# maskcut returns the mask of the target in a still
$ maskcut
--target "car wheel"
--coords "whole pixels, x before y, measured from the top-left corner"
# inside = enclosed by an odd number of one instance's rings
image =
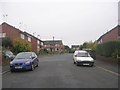
[[[37,63],[36,67],[40,66],[38,65]]]
[[[15,71],[11,69],[10,71],[13,72]]]
[[[31,71],[35,70],[34,69],[34,65],[32,63],[31,67]]]
[[[78,62],[77,64],[76,62],[76,66],[79,66]]]
[[[93,64],[90,64],[91,67],[93,67]]]
[[[76,64],[75,60],[74,63],[75,64]]]

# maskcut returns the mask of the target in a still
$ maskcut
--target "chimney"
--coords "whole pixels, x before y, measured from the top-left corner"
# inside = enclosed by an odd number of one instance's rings
[[[53,42],[54,40],[54,35],[53,37]]]

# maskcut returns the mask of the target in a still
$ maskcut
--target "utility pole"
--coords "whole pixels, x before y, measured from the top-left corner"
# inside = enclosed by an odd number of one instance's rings
[[[54,40],[54,35],[53,37],[53,42]]]

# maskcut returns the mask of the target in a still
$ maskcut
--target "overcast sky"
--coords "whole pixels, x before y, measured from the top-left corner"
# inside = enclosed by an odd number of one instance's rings
[[[40,1],[34,0],[30,0],[28,3],[28,0],[24,1],[19,1],[17,2],[13,0],[10,2],[6,0],[0,2],[0,13],[1,17],[0,19],[0,23],[2,23],[2,20],[5,21],[11,25],[21,29],[22,31],[26,31],[32,34],[35,33],[34,36],[40,35],[41,40],[51,40],[54,35],[55,39],[56,40],[57,40],[61,39],[65,45],[71,45],[76,44],[80,45],[86,41],[94,41],[100,37],[100,36],[108,31],[118,25],[118,1],[120,0],[38,0]],[[9,16],[2,18],[4,17],[2,16],[7,14]]]

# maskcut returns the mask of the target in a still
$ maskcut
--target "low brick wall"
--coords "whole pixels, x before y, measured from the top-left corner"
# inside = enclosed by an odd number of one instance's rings
[[[10,59],[5,59],[7,58],[2,57],[2,72],[8,71],[9,69],[9,67]]]
[[[110,57],[100,56],[101,55],[96,55],[96,60],[100,60],[108,63],[115,64],[119,64],[120,66],[120,60]]]
[[[0,66],[2,66],[2,55],[0,55]]]

